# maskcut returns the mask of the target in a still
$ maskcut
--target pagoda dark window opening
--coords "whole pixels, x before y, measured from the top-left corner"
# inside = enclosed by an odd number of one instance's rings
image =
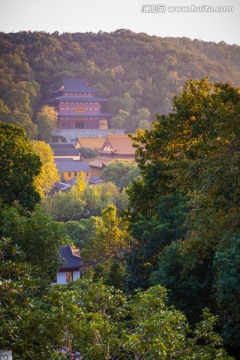
[[[75,129],[83,129],[84,127],[84,122],[82,121],[75,121]]]

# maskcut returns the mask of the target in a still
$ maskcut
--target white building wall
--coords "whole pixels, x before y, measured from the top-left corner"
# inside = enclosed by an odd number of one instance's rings
[[[73,281],[74,281],[80,278],[80,271],[73,271]]]
[[[66,279],[66,272],[58,272],[57,275],[57,284],[67,284]]]
[[[57,277],[57,284],[68,284],[68,282],[66,280],[66,272],[58,272]],[[73,281],[74,281],[80,278],[80,271],[73,271]]]

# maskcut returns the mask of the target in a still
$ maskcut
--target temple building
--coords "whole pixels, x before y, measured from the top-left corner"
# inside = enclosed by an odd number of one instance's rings
[[[56,105],[58,113],[58,129],[89,129],[108,130],[108,118],[113,115],[101,112],[101,103],[106,99],[102,99],[95,96],[96,91],[90,88],[86,80],[84,79],[63,79],[63,86],[58,90],[53,92],[56,97],[50,101]]]
[[[103,144],[101,149],[99,151],[101,157],[106,158],[106,157],[110,159],[117,159],[134,160],[135,158],[135,154],[136,150],[133,146],[133,140],[126,134],[108,134]]]

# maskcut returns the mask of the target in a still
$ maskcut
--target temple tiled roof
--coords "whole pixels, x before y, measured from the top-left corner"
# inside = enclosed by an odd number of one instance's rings
[[[89,164],[86,162],[82,162],[82,161],[65,158],[55,158],[54,161],[59,172],[90,172],[91,170]]]
[[[53,151],[55,157],[56,156],[80,156],[79,151],[71,144],[66,143],[68,144],[62,143],[64,144],[51,144],[51,147]]]
[[[109,164],[115,161],[115,159],[110,158],[112,157],[107,158],[103,157],[99,156],[101,157],[98,157],[94,159],[93,160],[88,162],[90,166],[90,167],[101,168],[107,167]]]
[[[60,182],[55,182],[54,185],[54,189],[62,191],[69,191],[71,188],[68,184]]]
[[[84,79],[63,79],[63,89],[60,90],[64,90],[62,91],[67,92],[74,93],[72,92],[92,93],[96,92],[96,91],[90,88],[86,80]]]
[[[105,182],[104,181],[104,180],[98,176],[93,176],[89,179],[88,184],[91,185],[97,185]]]
[[[77,149],[73,148],[56,148],[58,149],[53,149],[54,155],[55,156],[80,156],[79,151]]]
[[[84,266],[84,260],[80,257],[73,253],[73,251],[70,245],[66,245],[68,246],[64,246],[60,247],[60,252],[61,258],[64,262],[62,266],[60,271],[66,271],[69,269],[78,269],[83,266]]]
[[[89,162],[90,167],[98,168],[102,169],[104,165],[102,160],[100,159],[95,159]]]
[[[58,149],[69,148],[73,148],[75,147],[71,144],[67,143],[51,143],[50,145],[52,149]]]
[[[58,101],[75,102],[100,102],[106,100],[104,99],[94,97],[86,96],[63,96],[65,95],[57,97],[54,99]]]
[[[96,138],[91,137],[88,137],[84,138],[78,138],[78,139],[77,143],[79,148],[84,148],[86,147],[91,149],[96,150],[100,149],[102,147],[105,140],[105,138],[98,137]]]
[[[107,144],[110,147],[112,152],[116,154],[126,155],[130,155],[134,156],[136,151],[134,147],[132,146],[133,142],[131,138],[126,134],[121,135],[115,134],[109,134],[106,139],[100,151],[100,152],[104,152],[104,148]]]

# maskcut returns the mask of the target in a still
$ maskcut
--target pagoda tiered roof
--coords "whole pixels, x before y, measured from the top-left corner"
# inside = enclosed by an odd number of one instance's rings
[[[58,90],[51,92],[53,93],[57,93],[61,92],[68,93],[90,93],[88,94],[94,93],[97,91],[91,88],[90,88],[86,80],[84,79],[63,79],[63,86],[59,89]]]
[[[54,99],[60,101],[65,101],[69,102],[69,101],[86,102],[99,102],[105,100],[105,99],[93,97],[87,96],[63,96],[65,95],[57,97]]]

